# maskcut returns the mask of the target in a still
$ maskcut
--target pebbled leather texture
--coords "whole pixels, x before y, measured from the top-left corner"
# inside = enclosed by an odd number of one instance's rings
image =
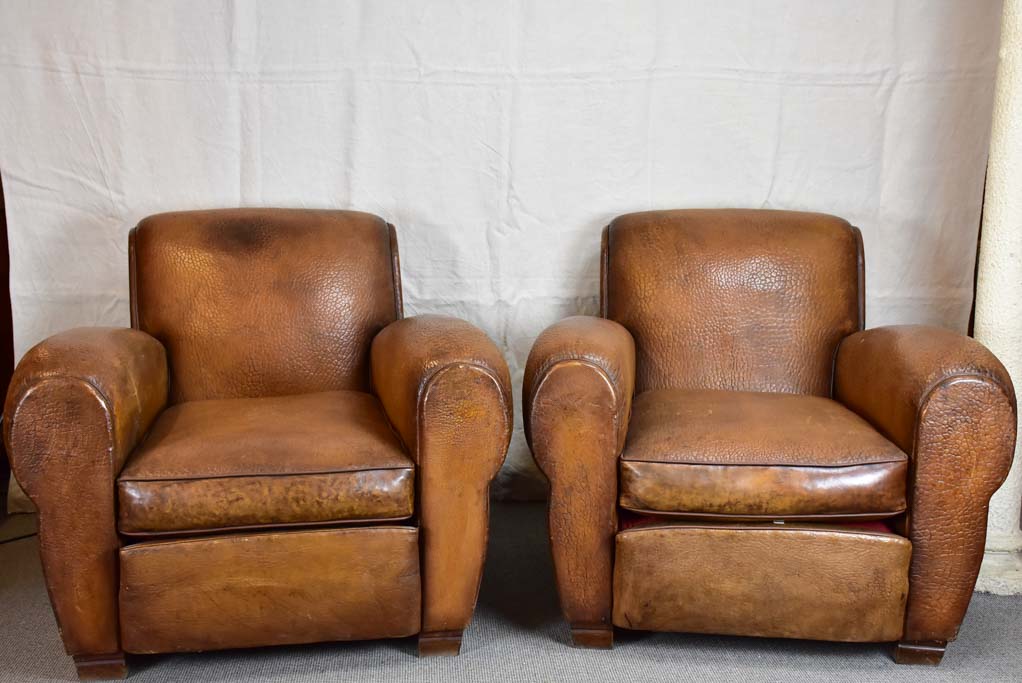
[[[617,462],[628,428],[635,374],[635,348],[631,336],[620,324],[607,320],[582,316],[565,319],[548,328],[537,338],[527,361],[522,399],[525,426],[535,460],[550,482],[549,534],[562,610],[572,629],[573,639],[579,645],[609,646],[612,641],[611,628],[613,541],[617,528]]]
[[[978,342],[945,329],[921,326],[895,326],[869,330],[850,336],[841,346],[836,359],[834,397],[856,411],[910,455],[909,510],[904,531],[914,546],[904,641],[953,641],[969,604],[983,555],[989,498],[1003,482],[1011,466],[1016,436],[1016,400],[1010,377],[999,361]]]
[[[616,432],[619,451],[627,435],[635,383],[635,346],[631,335],[619,324],[605,319],[588,316],[572,316],[548,327],[535,341],[528,360],[523,380],[523,414],[529,416],[532,412],[532,402],[540,383],[555,365],[566,362],[590,364],[604,373],[619,398],[621,411],[615,416]],[[527,439],[532,437],[532,420],[526,419],[524,427]]]
[[[135,444],[141,439],[167,399],[167,374],[165,350],[154,338],[135,330],[107,328],[79,328],[56,335],[30,349],[18,364],[5,403],[4,435],[15,477],[39,510],[39,539],[42,562],[51,601],[67,653],[74,655],[105,655],[119,652],[117,602],[118,550],[121,544],[116,532],[114,480]]]
[[[821,214],[757,210],[674,210],[621,215],[610,224],[605,244],[603,308],[605,316],[622,324],[633,335],[636,346],[636,391],[676,388],[782,392],[829,396],[834,351],[844,336],[862,328],[862,248],[860,232],[841,219]]]
[[[419,522],[422,535],[423,612],[421,638],[424,643],[442,636],[450,640],[469,624],[478,594],[486,548],[489,512],[489,485],[505,459],[512,429],[512,397],[508,367],[496,346],[482,331],[466,322],[445,316],[416,316],[392,323],[374,339],[371,351],[372,384],[389,419],[417,464]]]
[[[177,652],[331,641],[405,637],[419,631],[420,613],[418,530],[413,527],[385,527],[309,530],[145,542],[125,547],[121,552],[120,608],[124,651],[136,653]]]
[[[170,361],[170,403],[193,400],[284,395],[344,389],[367,391],[369,378],[368,352],[373,335],[401,316],[399,283],[390,227],[379,217],[359,212],[276,209],[231,209],[161,214],[142,220],[130,237],[132,324],[163,342]]]
[[[525,375],[525,422],[534,456],[551,482],[550,533],[562,606],[573,629],[595,644],[610,645],[610,543],[616,524],[614,503],[621,483],[623,504],[658,513],[663,521],[696,514],[666,511],[700,509],[720,526],[738,518],[876,518],[907,509],[890,519],[891,528],[912,543],[909,595],[902,629],[873,629],[871,639],[900,639],[905,649],[954,639],[968,604],[983,554],[988,500],[1010,470],[1016,430],[1016,399],[1005,369],[978,343],[946,330],[909,326],[864,331],[862,246],[859,231],[837,218],[816,214],[745,210],[687,210],[640,213],[619,217],[604,231],[601,267],[601,314],[621,325],[623,335],[634,341],[635,406],[626,446],[673,457],[623,458],[619,483],[616,468],[621,424],[630,412],[614,379],[625,349],[608,327],[555,326],[537,340]],[[780,410],[784,396],[756,399],[779,401],[767,412],[732,393],[710,410],[697,402],[678,412],[666,401],[654,401],[660,390],[750,392],[798,395]],[[618,561],[615,573],[647,571],[650,587],[684,579],[683,572],[651,549],[627,569]],[[846,553],[847,568],[835,567],[833,578],[861,579],[871,560]],[[742,580],[754,587],[763,567],[750,568]],[[861,417],[872,429],[839,410],[830,397]],[[850,601],[855,597],[832,585],[835,601]],[[813,637],[843,637],[822,625]],[[764,603],[754,618],[773,618]],[[565,338],[563,360],[555,358],[560,338]]]
[[[659,390],[644,392],[635,398],[628,439],[622,454],[620,466],[621,507],[640,512],[720,517],[797,519],[892,516],[904,512],[908,457],[863,419],[835,401],[821,397],[774,393],[734,392],[711,390]]]
[[[376,397],[351,390],[282,397],[193,401],[171,407],[158,418],[147,440],[133,453],[118,479],[119,529],[123,534],[191,533],[236,528],[404,519],[413,515],[414,465],[389,426]]]
[[[396,231],[377,217],[356,212],[240,209],[166,214],[143,220],[129,239],[133,330],[78,330],[53,337],[25,355],[8,395],[6,437],[17,475],[40,509],[40,538],[47,583],[66,647],[84,676],[125,673],[124,649],[172,651],[348,638],[399,637],[421,631],[425,650],[453,652],[474,609],[486,545],[489,484],[505,457],[512,425],[509,371],[498,350],[483,332],[464,322],[435,316],[402,320]],[[343,530],[273,529],[294,526],[380,523],[414,515],[417,519],[394,544],[370,533],[386,527],[350,526]],[[161,533],[178,539],[136,542],[117,559],[122,543]],[[128,577],[118,597],[117,576]]]
[[[614,624],[629,629],[859,642],[892,641],[901,637],[907,593],[911,543],[896,534],[810,524],[719,524],[654,524],[635,527],[617,534],[615,571]]]

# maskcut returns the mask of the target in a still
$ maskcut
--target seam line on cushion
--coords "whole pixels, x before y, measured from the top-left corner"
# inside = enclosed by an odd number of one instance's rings
[[[777,520],[810,521],[816,519],[871,519],[875,520],[884,519],[902,514],[908,509],[906,505],[889,512],[846,513],[766,514],[716,513],[692,511],[668,511],[634,507],[623,504],[619,502],[620,507],[631,512],[653,516],[708,518],[706,519],[725,520],[729,519],[742,520],[752,519]]]
[[[232,474],[200,475],[183,477],[179,476],[160,478],[118,478],[117,483],[146,483],[169,482],[198,481],[226,479],[267,478],[289,478],[307,476],[313,476],[336,475],[404,470],[414,472],[414,466],[402,465],[402,466],[339,470],[331,470],[300,472],[265,473],[249,474]]]
[[[679,461],[646,460],[626,457],[623,453],[620,459],[621,463],[638,463],[656,465],[672,466],[676,465],[702,467],[771,467],[791,469],[843,469],[876,465],[895,464],[903,464],[908,462],[909,458],[905,453],[901,459],[889,459],[873,461],[867,461],[856,463],[828,465],[783,463],[751,463],[747,462],[737,463],[726,463]]]
[[[737,525],[727,527],[681,524],[666,524],[650,526],[629,528],[618,532],[618,536],[626,534],[667,529],[687,529],[713,531],[779,531],[813,533],[828,533],[872,536],[887,539],[909,541],[904,537],[892,532],[888,533],[863,529],[838,529],[828,528],[822,529],[774,526]]]
[[[337,519],[306,521],[241,524],[212,527],[193,527],[164,530],[138,529],[126,531],[118,529],[118,533],[124,536],[137,538],[156,537],[171,537],[186,534],[196,534],[207,537],[211,534],[240,531],[257,531],[267,529],[275,530],[296,528],[298,529],[327,527],[335,525],[343,525],[343,528],[351,528],[384,522],[386,523],[407,520],[414,517],[414,512],[405,515],[401,515],[346,519]]]
[[[228,542],[240,542],[243,537],[249,537],[253,534],[238,534],[213,538],[206,536],[196,538],[174,539],[159,540],[149,543],[140,543],[121,547],[120,553],[135,553],[151,551],[163,546],[201,543],[213,541]],[[258,536],[291,536],[297,534],[353,533],[367,529],[367,527],[348,527],[350,528],[326,529],[298,529],[287,531],[273,531]],[[394,525],[388,526],[368,527],[374,531],[395,531],[404,533],[413,532],[418,535],[418,528],[414,526]]]

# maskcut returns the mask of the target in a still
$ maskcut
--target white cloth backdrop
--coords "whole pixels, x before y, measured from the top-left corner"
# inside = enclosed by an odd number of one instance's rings
[[[737,206],[817,210],[845,216],[863,229],[867,257],[868,323],[928,322],[963,330],[968,320],[1002,7],[997,1],[607,2],[567,1],[147,2],[0,0],[0,166],[8,203],[16,348],[19,356],[33,343],[69,325],[128,324],[127,230],[141,217],[157,211],[244,205],[356,208],[380,214],[398,225],[407,313],[439,312],[462,316],[483,327],[503,348],[518,386],[531,341],[542,328],[564,315],[596,311],[600,228],[616,214],[651,208]],[[532,465],[519,428],[501,481],[504,490]]]

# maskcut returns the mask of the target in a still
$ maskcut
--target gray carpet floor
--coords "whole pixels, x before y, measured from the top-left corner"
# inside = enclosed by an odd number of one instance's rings
[[[619,632],[614,651],[579,650],[569,646],[567,630],[560,617],[545,533],[545,508],[537,504],[495,504],[490,549],[476,617],[467,631],[461,657],[417,659],[414,639],[330,644],[185,655],[131,657],[131,682],[265,681],[270,682],[340,681],[392,683],[434,681],[509,682],[526,681],[742,681],[1022,681],[1022,599],[975,595],[958,641],[951,645],[940,668],[895,666],[885,646],[652,633]],[[0,681],[74,681],[72,661],[63,652],[39,568],[36,539],[30,538],[0,545]]]

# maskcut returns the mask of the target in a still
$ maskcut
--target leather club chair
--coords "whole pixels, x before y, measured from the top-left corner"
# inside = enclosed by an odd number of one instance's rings
[[[543,331],[529,356],[523,393],[525,425],[535,458],[551,483],[549,530],[561,603],[576,646],[611,647],[613,628],[864,642],[894,642],[897,662],[936,664],[960,629],[983,557],[988,501],[1010,470],[1015,439],[1016,405],[1011,380],[1000,362],[978,342],[947,330],[917,325],[864,329],[863,249],[860,232],[842,219],[824,215],[780,211],[690,210],[639,213],[619,217],[603,232],[601,318],[574,316]]]
[[[509,374],[501,354],[482,331],[457,319],[435,316],[403,318],[395,229],[373,215],[348,211],[225,210],[163,214],[143,220],[129,240],[132,329],[86,328],[55,335],[30,350],[20,362],[7,398],[5,434],[17,478],[39,508],[41,554],[48,588],[63,640],[83,679],[126,675],[124,653],[160,653],[327,641],[403,637],[417,634],[420,654],[457,654],[477,597],[487,533],[489,483],[505,457],[511,426]]]

